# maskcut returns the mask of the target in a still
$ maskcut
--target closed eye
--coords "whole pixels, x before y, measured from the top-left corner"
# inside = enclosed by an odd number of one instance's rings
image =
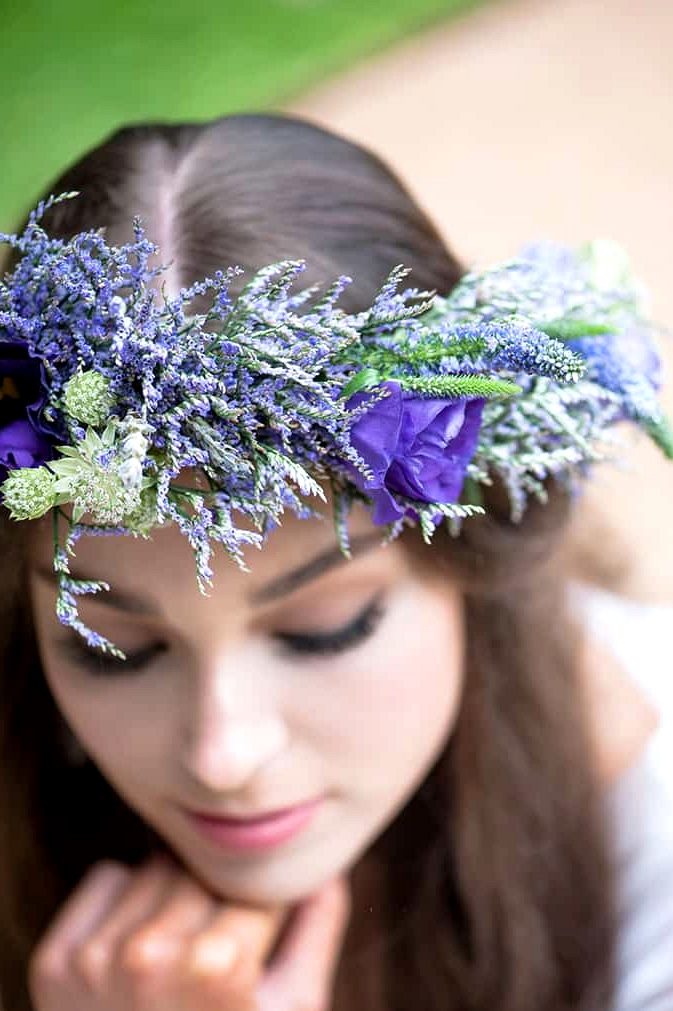
[[[372,636],[384,614],[384,609],[379,595],[352,620],[342,627],[328,632],[296,633],[276,633],[273,637],[281,646],[284,652],[297,656],[333,655],[342,653],[354,648]]]
[[[134,652],[127,653],[124,659],[114,655],[89,648],[81,638],[74,637],[59,644],[59,651],[65,659],[94,676],[113,676],[139,673],[144,669],[158,656],[164,653],[169,648],[163,643],[154,643]]]
[[[272,637],[285,653],[297,657],[323,656],[336,655],[355,648],[373,635],[384,613],[381,597],[377,595],[354,619],[339,628],[328,632],[294,633],[274,633]],[[59,643],[59,651],[65,659],[93,676],[110,677],[142,673],[159,656],[170,648],[163,642],[152,643],[134,652],[127,652],[125,659],[89,648],[79,635]]]

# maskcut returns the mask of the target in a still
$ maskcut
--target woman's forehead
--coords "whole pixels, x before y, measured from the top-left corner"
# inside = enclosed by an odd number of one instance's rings
[[[211,561],[213,592],[256,603],[270,602],[338,567],[349,564],[338,544],[330,509],[323,506],[318,517],[301,519],[288,512],[280,525],[269,533],[261,549],[250,545],[244,551],[245,570],[229,557],[220,545],[214,545]],[[79,578],[108,581],[120,601],[125,594],[141,602],[143,598],[159,602],[198,592],[193,551],[176,525],[155,528],[147,539],[123,535],[82,538],[77,544],[70,570]],[[352,513],[349,532],[354,558],[383,544],[383,530],[374,526],[366,508],[356,506]],[[51,523],[36,523],[36,535],[31,541],[31,565],[43,575],[52,571],[53,540]],[[397,566],[402,552],[393,545],[380,552],[379,564]]]

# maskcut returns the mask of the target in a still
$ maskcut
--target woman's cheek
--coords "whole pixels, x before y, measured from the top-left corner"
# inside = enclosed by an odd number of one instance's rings
[[[146,686],[138,679],[130,678],[125,682],[118,678],[102,678],[66,668],[56,662],[46,662],[45,672],[50,689],[63,716],[85,752],[112,782],[125,793],[143,769],[146,773],[153,765],[156,751],[161,749],[164,721],[159,698],[146,698]]]
[[[459,710],[463,679],[463,648],[462,607],[457,595],[421,586],[414,586],[395,601],[369,645],[330,681],[330,691],[311,707],[322,723],[322,738],[337,759],[363,770],[373,779],[389,781],[391,773],[407,780],[416,779],[427,770],[448,739]]]

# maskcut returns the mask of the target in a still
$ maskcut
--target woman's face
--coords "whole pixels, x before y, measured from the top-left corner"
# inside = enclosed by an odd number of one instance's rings
[[[46,677],[59,707],[84,749],[123,798],[210,889],[224,897],[258,903],[295,901],[353,865],[411,796],[446,743],[458,708],[463,671],[462,601],[455,587],[435,583],[413,566],[400,543],[384,547],[366,512],[355,510],[352,521],[353,560],[341,558],[331,522],[289,518],[260,551],[250,550],[247,573],[216,551],[212,592],[206,598],[197,591],[192,552],[175,527],[160,528],[149,542],[126,537],[83,538],[72,570],[83,577],[108,580],[113,592],[81,600],[82,619],[125,650],[127,662],[97,657],[54,617],[55,587],[50,577],[51,535],[46,524],[35,539],[31,586],[38,639]],[[215,841],[195,814],[251,819],[308,803],[287,817],[221,829],[224,837]]]

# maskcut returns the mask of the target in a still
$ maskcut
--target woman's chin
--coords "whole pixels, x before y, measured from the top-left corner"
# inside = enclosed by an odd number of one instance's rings
[[[209,869],[189,867],[190,872],[212,893],[227,902],[264,906],[278,905],[282,906],[295,905],[307,899],[340,873],[346,873],[350,869],[318,869],[313,873],[308,872],[294,877],[289,874],[250,873],[242,875],[218,874]]]

